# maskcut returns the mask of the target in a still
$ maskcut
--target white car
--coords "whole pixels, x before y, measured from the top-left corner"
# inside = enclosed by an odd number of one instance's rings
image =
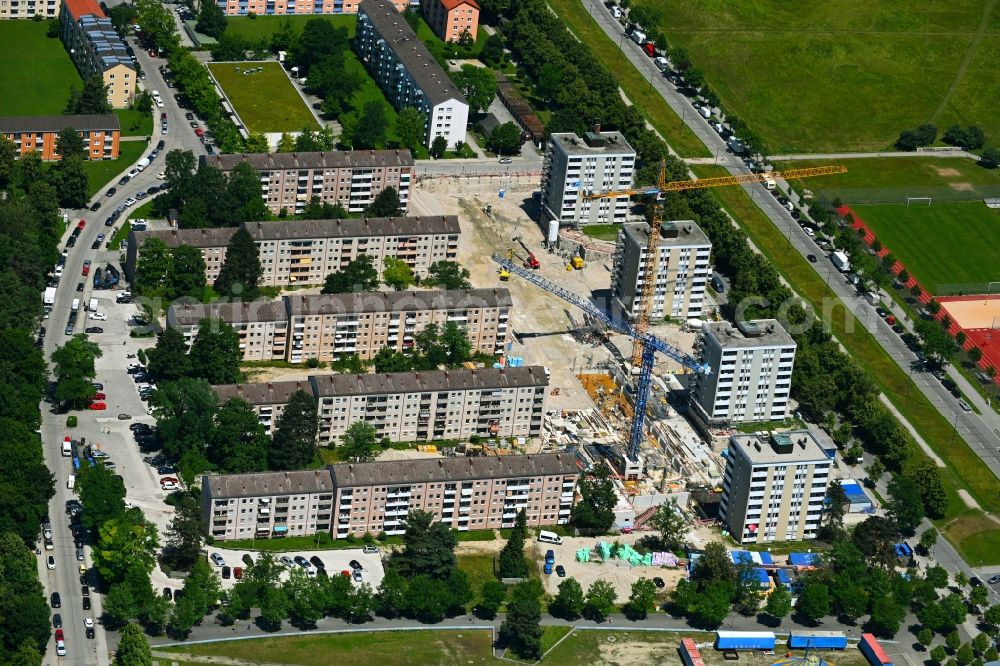
[[[161,125],[161,135],[166,135],[168,132],[168,128],[166,124],[162,124],[164,125]],[[163,104],[159,105],[162,106],[162,105]]]
[[[160,98],[160,94],[158,90],[151,90],[150,93],[153,98],[156,99]]]
[[[283,556],[279,558],[279,562],[286,567],[292,569],[295,565],[292,559],[288,556]]]
[[[94,312],[89,315],[89,319],[97,321],[107,321],[107,316],[103,313],[98,312]]]
[[[136,168],[132,168],[128,173],[129,178],[133,178],[140,173],[140,170]]]
[[[56,652],[58,656],[66,656],[67,654],[65,643],[62,639],[56,642]]]
[[[130,207],[136,204],[137,203],[136,199],[129,197],[124,203],[125,207]]]
[[[805,227],[804,230],[807,235],[811,237],[815,237],[815,231],[810,227]]]
[[[92,628],[94,627],[94,623],[93,618],[89,617],[86,617],[84,621],[86,629],[87,628]]]
[[[46,566],[47,564],[47,569],[52,570],[56,569],[56,563],[54,557],[50,555],[47,559]]]
[[[181,487],[178,484],[171,481],[161,483],[161,489],[167,491],[173,490],[177,490]]]
[[[156,176],[157,179],[161,180],[165,180],[166,176],[165,177],[165,172],[159,172]]]
[[[162,100],[158,98],[155,98],[155,103],[158,108],[164,108],[164,104]]]

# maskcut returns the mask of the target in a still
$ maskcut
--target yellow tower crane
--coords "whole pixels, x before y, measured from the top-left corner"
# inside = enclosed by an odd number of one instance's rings
[[[647,334],[653,299],[658,257],[658,241],[662,224],[662,201],[666,193],[697,189],[703,189],[751,183],[772,181],[779,177],[787,180],[846,173],[848,168],[839,165],[788,170],[783,172],[754,173],[694,180],[666,181],[666,161],[661,161],[656,185],[632,189],[584,194],[584,200],[651,195],[655,196],[648,239],[645,270],[639,299],[639,308],[635,329],[641,334]],[[641,364],[643,348],[642,337],[635,337],[632,360],[633,368],[638,368]]]

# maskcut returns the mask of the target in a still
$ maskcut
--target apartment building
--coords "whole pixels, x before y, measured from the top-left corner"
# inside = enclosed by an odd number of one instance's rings
[[[235,398],[243,400],[251,406],[257,414],[260,422],[269,434],[273,434],[276,427],[277,421],[293,394],[299,391],[304,391],[311,394],[313,389],[308,381],[284,381],[264,383],[233,385],[221,385],[213,387],[219,406]]]
[[[88,79],[95,75],[101,75],[107,88],[108,102],[114,108],[129,108],[134,97],[138,80],[136,69],[125,44],[95,0],[62,0],[60,15],[62,40],[83,79]]]
[[[652,308],[649,316],[654,320],[669,317],[682,320],[699,317],[703,314],[706,286],[711,278],[711,242],[694,221],[662,222],[657,241],[657,256]],[[623,318],[632,318],[638,315],[645,279],[649,254],[650,226],[644,223],[625,223],[618,237],[612,272],[612,291],[616,308]]]
[[[0,0],[0,20],[32,19],[37,16],[43,18],[55,18],[59,17],[60,3],[56,0]]]
[[[789,414],[790,386],[797,344],[776,319],[741,321],[735,326],[727,322],[711,322],[703,325],[703,360],[711,367],[711,374],[698,376],[693,390],[695,412],[709,424],[729,424],[759,422],[785,419]]]
[[[225,475],[205,475],[202,484],[202,514],[210,536],[223,540],[313,535],[320,531],[329,532],[333,513],[333,479],[328,468],[316,470]]]
[[[764,543],[778,541],[795,541],[814,538],[819,527],[833,461],[808,429],[780,433],[739,434],[732,436],[724,455],[726,459],[720,514],[730,533],[739,543]]]
[[[351,353],[367,361],[385,347],[401,352],[413,350],[415,337],[431,323],[443,328],[448,322],[454,322],[466,332],[475,353],[501,354],[507,341],[508,319],[513,302],[507,289],[474,289],[449,291],[368,292],[324,295],[289,295],[278,300],[241,303],[183,304],[170,306],[166,325],[178,328],[190,344],[198,333],[200,322],[207,318],[222,321],[234,327],[240,337],[240,348],[246,361],[278,360],[299,363],[314,359],[325,362],[337,360]]]
[[[362,213],[385,188],[392,187],[397,191],[403,212],[407,211],[410,185],[414,163],[412,154],[407,150],[332,151],[328,152],[231,154],[204,155],[199,158],[203,165],[211,166],[228,173],[240,163],[249,163],[260,176],[263,197],[271,213],[277,215],[283,210],[290,214],[301,214],[304,208],[314,196],[329,204],[340,203],[350,213]]]
[[[259,15],[307,15],[330,14],[356,14],[358,10],[359,0],[314,0],[310,2],[296,2],[296,0],[217,0],[217,4],[227,16],[239,16],[252,14]],[[393,6],[400,12],[405,11],[408,6],[416,6],[418,0],[391,0]]]
[[[480,9],[475,0],[420,0],[421,15],[438,37],[447,42],[460,42],[466,34],[471,42],[475,42],[478,32],[478,21]]]
[[[263,271],[260,284],[268,286],[313,285],[323,284],[330,273],[341,270],[360,256],[369,256],[380,275],[386,256],[404,260],[418,277],[426,277],[430,266],[439,261],[457,260],[460,228],[457,216],[433,216],[428,217],[373,218],[353,218],[338,220],[306,220],[251,223],[245,226],[256,242]],[[125,265],[126,276],[132,281],[138,258],[146,241],[153,238],[161,240],[169,247],[188,245],[199,249],[205,261],[207,282],[213,283],[224,263],[228,244],[237,229],[233,228],[175,230],[130,232]]]
[[[119,152],[120,128],[118,117],[113,114],[101,115],[31,116],[9,117],[0,117],[0,135],[14,144],[19,157],[32,152],[39,153],[42,161],[52,161],[61,159],[57,146],[59,132],[66,128],[74,128],[84,141],[86,157],[91,160],[117,159]]]
[[[346,429],[355,421],[365,421],[374,426],[379,437],[387,437],[393,441],[425,441],[445,439],[467,439],[474,435],[482,437],[531,437],[540,435],[545,408],[548,375],[540,365],[504,369],[486,368],[482,369],[352,375],[333,374],[309,376],[310,391],[318,403],[318,444],[335,446]],[[221,404],[232,397],[242,397],[261,415],[261,422],[271,428],[283,405],[275,402],[301,388],[298,382],[273,382],[266,384],[221,385],[213,387]]]
[[[589,200],[582,198],[587,194],[629,189],[633,184],[636,153],[620,132],[601,132],[599,124],[581,138],[574,133],[554,133],[550,135],[543,162],[541,188],[543,210],[550,220],[558,220],[560,225],[580,227],[585,225],[624,222],[628,216],[630,201],[629,196],[622,196]]]
[[[323,470],[206,476],[202,486],[202,510],[209,535],[218,540],[277,537],[329,531],[336,539],[384,532],[391,535],[404,533],[403,521],[410,511],[423,510],[457,530],[511,528],[519,511],[524,508],[529,526],[544,526],[568,523],[580,471],[573,456],[566,453],[544,454],[465,458],[433,458],[410,460],[403,464],[393,461],[331,465]]]
[[[431,54],[400,12],[395,9],[389,0],[361,0],[354,46],[366,68],[397,110],[407,107],[414,107],[424,114],[426,122],[425,145],[430,146],[436,137],[444,136],[449,148],[454,149],[457,143],[465,141],[469,110],[468,102]]]

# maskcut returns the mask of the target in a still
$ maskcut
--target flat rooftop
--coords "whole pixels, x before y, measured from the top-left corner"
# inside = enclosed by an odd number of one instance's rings
[[[636,154],[634,150],[623,135],[617,131],[606,131],[602,132],[588,132],[582,137],[572,132],[562,133],[554,133],[550,135],[550,140],[557,145],[566,153],[570,155],[585,155],[594,156],[602,154],[616,155],[625,154]]]
[[[713,339],[722,347],[727,349],[736,348],[751,348],[781,346],[795,347],[796,343],[778,321],[774,319],[764,319],[760,320],[745,321],[735,325],[728,322],[708,322],[704,324],[702,330],[705,336]]]
[[[671,247],[700,246],[711,247],[711,241],[699,226],[692,220],[664,222],[661,227],[660,237],[658,243],[660,247]],[[648,247],[650,225],[644,222],[637,223],[627,223],[622,226],[627,238],[642,248]]]
[[[750,460],[752,464],[788,464],[818,462],[833,463],[809,430],[797,430],[778,433],[734,434],[730,439],[729,451],[738,450],[742,456]]]

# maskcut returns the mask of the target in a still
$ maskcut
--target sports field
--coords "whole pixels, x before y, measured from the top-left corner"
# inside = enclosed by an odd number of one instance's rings
[[[26,20],[0,21],[0,110],[0,116],[37,115],[58,115],[63,113],[72,86],[82,87],[82,81],[60,39],[46,37],[47,23]]]
[[[279,64],[275,62],[257,63],[209,63],[208,67],[226,94],[248,130],[252,132],[291,132],[300,131],[304,128],[319,129],[318,123],[293,86]],[[261,67],[262,71],[244,75],[248,67]]]
[[[930,121],[942,129],[952,124],[978,124],[995,143],[1000,136],[1000,117],[993,102],[1000,94],[1000,68],[996,62],[1000,47],[1000,5],[990,0],[956,0],[948,3],[902,2],[895,0],[846,0],[831,3],[813,2],[775,3],[768,0],[635,0],[632,4],[653,6],[663,15],[659,26],[670,44],[685,47],[725,106],[761,133],[772,154],[847,150],[874,151],[892,145],[901,130]]]
[[[898,258],[929,293],[936,294],[940,285],[968,283],[983,283],[993,280],[1000,280],[1000,211],[989,209],[981,202],[972,202],[923,205],[887,204],[851,206],[857,215],[871,228],[881,242]]]

